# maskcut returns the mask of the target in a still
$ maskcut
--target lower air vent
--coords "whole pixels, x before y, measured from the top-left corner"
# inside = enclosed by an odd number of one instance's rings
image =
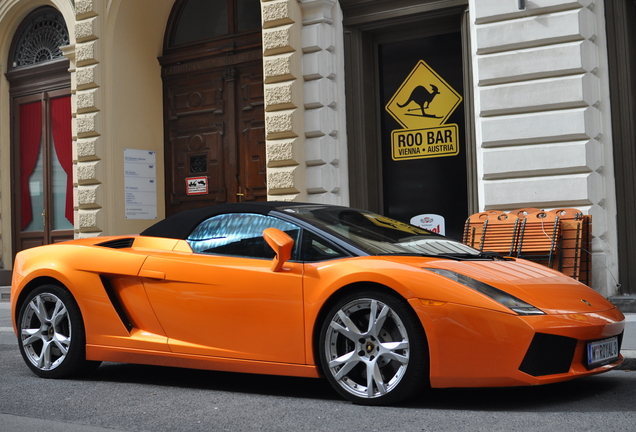
[[[96,244],[98,246],[116,249],[121,249],[128,248],[132,247],[132,246],[134,242],[134,238],[122,238],[124,239],[119,239],[107,241],[102,243]]]
[[[574,356],[577,340],[572,338],[555,335],[537,333],[534,337],[519,370],[532,376],[541,376],[554,374],[567,373],[569,370]]]

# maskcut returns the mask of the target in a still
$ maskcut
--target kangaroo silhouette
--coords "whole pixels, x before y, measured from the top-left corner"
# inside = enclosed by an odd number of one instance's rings
[[[430,117],[425,112],[436,95],[440,94],[437,87],[431,84],[430,87],[434,90],[431,93],[425,86],[419,85],[413,89],[407,101],[403,104],[397,103],[398,107],[402,108],[406,107],[409,103],[414,102],[420,107],[423,116]],[[412,111],[417,110],[417,108],[407,110]]]

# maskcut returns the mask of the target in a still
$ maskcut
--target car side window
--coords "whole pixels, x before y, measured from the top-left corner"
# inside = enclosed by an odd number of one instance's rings
[[[307,262],[316,262],[344,257],[348,255],[341,251],[335,246],[330,244],[313,233],[305,230],[302,237],[301,260]]]
[[[274,217],[257,214],[226,214],[214,216],[204,221],[190,234],[186,240],[194,252],[255,258],[274,259],[275,253],[261,235],[266,228],[276,228],[288,234],[294,241],[295,245],[292,254],[292,259],[296,259],[297,253],[297,246],[300,232],[300,228],[292,224]]]

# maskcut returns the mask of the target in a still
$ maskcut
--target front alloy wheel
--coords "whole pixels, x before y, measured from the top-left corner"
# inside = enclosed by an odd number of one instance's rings
[[[56,285],[45,285],[34,290],[27,296],[20,309],[17,322],[19,327],[19,347],[24,360],[31,370],[41,377],[54,378],[60,378],[83,372],[99,364],[99,362],[86,362],[85,357],[85,340],[83,324],[79,308],[68,291]]]
[[[336,304],[329,313],[321,331],[320,354],[323,369],[329,381],[340,394],[356,403],[372,405],[395,403],[408,397],[423,387],[425,380],[428,375],[428,355],[425,337],[421,325],[410,307],[400,298],[392,294],[377,292],[371,292],[348,296]]]

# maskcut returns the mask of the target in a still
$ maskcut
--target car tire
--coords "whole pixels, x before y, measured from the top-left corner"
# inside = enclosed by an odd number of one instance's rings
[[[59,286],[50,284],[38,287],[29,293],[23,301],[18,314],[17,323],[19,332],[18,339],[19,349],[26,364],[36,375],[46,378],[63,378],[83,374],[91,371],[98,367],[100,362],[85,360],[85,334],[83,321],[79,307],[70,292]]]
[[[337,300],[329,310],[321,327],[319,341],[319,357],[323,373],[334,388],[339,394],[357,404],[370,405],[381,405],[394,404],[407,399],[428,386],[429,368],[428,346],[424,330],[414,311],[402,297],[392,292],[374,291],[358,291],[347,295]]]

